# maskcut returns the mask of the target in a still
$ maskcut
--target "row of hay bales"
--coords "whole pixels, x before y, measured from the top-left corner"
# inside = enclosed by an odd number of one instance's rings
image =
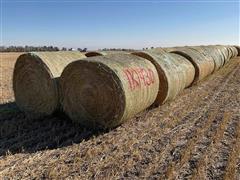
[[[209,75],[221,68],[233,58],[240,54],[240,48],[237,46],[198,46],[166,48],[157,48],[143,51],[125,52],[117,51],[101,52],[88,52],[85,55],[79,52],[35,52],[23,54],[18,58],[14,68],[13,85],[16,103],[22,111],[24,111],[29,118],[35,119],[50,115],[57,111],[63,110],[73,121],[90,128],[112,128],[117,126],[138,113],[151,106],[158,106],[168,101],[173,99],[185,88],[195,84]]]

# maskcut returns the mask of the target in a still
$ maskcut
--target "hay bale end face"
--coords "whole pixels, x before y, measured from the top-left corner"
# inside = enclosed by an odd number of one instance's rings
[[[175,98],[184,88],[189,86],[193,81],[195,75],[195,71],[194,67],[188,60],[183,57],[179,56],[181,55],[167,53],[162,49],[158,48],[150,50],[146,51],[138,52],[131,53],[138,56],[139,56],[148,60],[154,64],[158,72],[159,80],[159,90],[158,95],[154,103],[154,105],[158,106],[169,100],[171,100]]]
[[[141,111],[152,105],[156,98],[159,86],[159,81],[156,69],[152,63],[142,58],[133,55],[119,54],[113,54],[105,56],[100,56],[87,58],[81,61],[76,61],[68,65],[63,72],[60,81],[64,98],[62,102],[63,109],[73,121],[79,123],[84,126],[90,128],[103,128],[103,129],[116,127],[126,120],[132,117]]]
[[[79,59],[86,58],[83,54],[79,52],[34,52],[21,55],[17,60],[14,68],[13,81],[13,88],[16,102],[19,108],[31,119],[35,119],[46,116],[51,114],[59,108],[59,101],[60,97],[59,91],[58,80],[64,68],[71,62]]]
[[[195,83],[203,79],[212,73],[214,70],[215,65],[213,60],[208,58],[209,57],[205,56],[196,50],[195,49],[185,48],[181,48],[183,49],[179,49],[176,51],[172,51],[171,53],[179,54],[187,59],[192,63],[195,68],[195,74],[194,83]]]

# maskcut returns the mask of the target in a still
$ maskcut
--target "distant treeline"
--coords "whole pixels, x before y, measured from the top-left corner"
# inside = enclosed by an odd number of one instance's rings
[[[64,51],[71,51],[76,50],[72,48],[68,48],[64,47],[60,49],[60,48],[52,46],[36,46],[38,47],[34,46],[0,46],[0,52],[23,52],[40,51],[61,51],[59,50]],[[87,50],[87,48],[77,48],[77,51],[86,52]]]
[[[100,51],[134,51],[134,49],[130,49],[120,48],[104,48],[102,49],[97,49]]]
[[[75,51],[86,52],[87,50],[87,48],[77,48],[77,49],[62,47],[62,48],[51,46],[0,46],[0,52],[23,52],[40,51]],[[101,49],[97,49],[100,51],[134,51],[134,49],[116,48],[105,48]],[[148,49],[152,49],[155,47],[151,47]],[[147,49],[149,48],[143,48],[143,50]]]

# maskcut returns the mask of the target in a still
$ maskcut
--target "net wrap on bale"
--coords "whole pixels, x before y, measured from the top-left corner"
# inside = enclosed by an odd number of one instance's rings
[[[232,58],[239,56],[238,55],[238,51],[237,46],[229,46],[226,48],[229,48],[232,53],[231,59]]]
[[[212,60],[214,63],[214,71],[216,71],[220,69],[224,64],[225,63],[225,59],[223,55],[220,51],[221,50],[217,51],[219,50],[215,48],[210,46],[190,46],[192,47],[188,47],[194,49],[198,51],[204,55],[205,57],[206,55],[208,59],[212,59]]]
[[[79,123],[84,126],[90,128],[112,128],[117,126],[126,120],[134,116],[134,115],[152,105],[156,98],[159,86],[159,81],[157,71],[153,64],[142,58],[128,54],[110,54],[112,55],[90,57],[80,61],[76,61],[68,65],[63,72],[60,81],[63,93],[63,102],[62,100],[63,109],[73,121]]]
[[[166,52],[162,49],[161,48],[157,48],[151,50],[131,53],[133,54],[144,58],[147,59],[152,62],[155,66],[158,72],[159,80],[159,90],[157,98],[154,104],[157,106],[169,100],[171,100],[175,98],[179,92],[183,90],[186,86],[187,87],[193,82],[195,74],[195,70],[194,67],[188,60],[181,56],[176,54],[171,54]]]
[[[215,65],[213,60],[207,56],[206,56],[203,54],[194,49],[188,48],[179,48],[178,50],[170,52],[173,53],[178,54],[184,57],[190,61],[193,65],[195,69],[195,74],[194,83],[195,83],[203,79],[212,73],[214,70]]]
[[[40,118],[45,116],[50,115],[60,107],[60,101],[59,103],[60,96],[60,92],[58,83],[58,79],[60,76],[63,70],[69,63],[79,59],[86,58],[83,54],[79,52],[33,52],[29,53],[26,53],[20,56],[17,60],[14,68],[13,81],[13,88],[16,102],[18,106],[29,118],[34,119]]]

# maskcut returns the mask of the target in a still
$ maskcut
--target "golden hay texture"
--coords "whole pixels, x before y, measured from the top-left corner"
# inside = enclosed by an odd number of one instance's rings
[[[212,47],[219,49],[220,51],[223,55],[225,62],[225,63],[229,62],[229,61],[233,56],[233,52],[230,52],[230,48],[229,50],[227,47],[219,45],[215,46]]]
[[[232,52],[232,57],[230,58],[234,58],[238,56],[238,50],[236,46],[228,46],[228,49],[229,47]]]
[[[104,56],[110,54],[120,54],[118,53],[124,54],[128,54],[131,52],[125,51],[91,51],[84,54],[88,57],[99,56]]]
[[[114,130],[102,133],[96,133],[91,130],[86,130],[62,117],[54,116],[34,121],[27,120],[23,113],[18,111],[15,105],[0,105],[0,138],[0,179],[78,179],[82,180],[89,179],[134,179],[199,179],[240,180],[240,115],[239,111],[240,105],[239,99],[240,91],[240,57],[233,59],[222,68],[197,85],[186,89],[174,100],[159,107],[141,113],[126,122]],[[5,90],[9,89],[11,85],[10,80]],[[9,63],[9,69],[13,69],[13,65]],[[11,76],[11,71],[7,71],[7,75]]]
[[[195,49],[209,58],[211,58],[214,62],[214,73],[217,69],[218,70],[224,65],[225,61],[225,59],[223,55],[216,47],[206,46],[192,46],[188,48],[190,48]]]
[[[69,116],[72,120],[81,124],[84,126],[94,128],[111,128],[117,126],[126,120],[132,117],[141,111],[152,105],[156,98],[159,86],[159,81],[157,71],[153,64],[147,60],[130,54],[111,54],[111,55],[91,57],[81,61],[76,61],[68,65],[63,72],[60,81],[63,94],[63,99],[62,103],[63,109]]]
[[[195,83],[203,79],[209,75],[214,71],[214,65],[215,67],[214,61],[198,51],[194,49],[191,49],[187,47],[188,48],[179,48],[175,51],[170,52],[172,53],[175,53],[180,55],[186,58],[190,61],[191,61],[195,68],[195,74],[194,83]]]
[[[157,98],[153,104],[157,106],[169,100],[171,100],[175,98],[184,88],[189,86],[193,81],[195,75],[195,71],[194,67],[188,60],[183,57],[179,55],[173,55],[169,53],[167,53],[163,50],[159,48],[155,48],[157,49],[152,49],[147,51],[137,52],[131,53],[133,54],[144,58],[147,59],[152,62],[155,66],[158,72],[159,80],[159,90]]]
[[[21,55],[17,60],[14,70],[13,79],[13,88],[16,102],[20,109],[26,113],[29,118],[34,119],[49,115],[59,108],[59,101],[60,97],[57,78],[59,78],[65,66],[74,61],[79,59],[86,58],[83,54],[79,52],[34,52]]]

